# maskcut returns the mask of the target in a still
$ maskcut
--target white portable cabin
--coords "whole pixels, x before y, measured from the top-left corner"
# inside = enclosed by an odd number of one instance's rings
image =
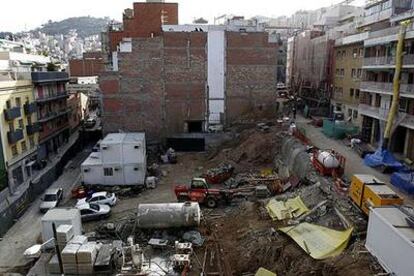
[[[122,186],[139,186],[145,184],[146,170],[146,154],[145,133],[113,133],[106,136],[100,143],[100,151],[92,153],[84,162],[81,166],[83,183],[87,185]]]
[[[413,275],[414,269],[414,264],[413,260],[414,252],[414,229],[410,227],[406,220],[408,216],[397,207],[391,206],[375,208],[370,210],[368,228],[366,242],[365,246],[371,254],[377,258],[379,262],[386,271],[393,275],[402,276],[409,276]]]
[[[42,237],[43,243],[53,238],[53,231],[52,224],[55,223],[56,229],[61,225],[71,225],[73,230],[74,235],[82,235],[82,228],[80,211],[75,208],[55,208],[50,210],[41,218],[42,228]]]

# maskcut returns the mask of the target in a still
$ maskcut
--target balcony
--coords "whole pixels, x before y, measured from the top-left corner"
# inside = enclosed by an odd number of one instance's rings
[[[40,131],[40,125],[38,123],[34,123],[30,125],[25,126],[27,127],[26,128],[27,135],[33,135],[38,132]]]
[[[37,83],[57,82],[68,82],[69,80],[69,76],[67,72],[63,72],[54,71],[50,72],[31,72],[32,82],[36,84]]]
[[[364,104],[360,104],[358,110],[360,114],[366,116],[377,119],[382,121],[386,121],[388,115],[389,109],[385,109],[368,105]],[[407,128],[414,129],[414,115],[406,114],[408,113],[399,112],[397,118],[397,122],[402,126]]]
[[[9,144],[16,144],[16,143],[24,138],[23,134],[23,130],[21,129],[17,129],[14,131],[9,131],[7,134]]]
[[[363,67],[395,67],[395,57],[393,56],[380,56],[378,57],[368,57],[364,58]],[[411,55],[405,55],[403,58],[403,67],[405,67],[414,68],[414,54],[409,54]]]
[[[36,103],[27,103],[25,104],[24,105],[24,111],[26,116],[37,112],[37,107]]]
[[[385,82],[363,81],[360,85],[360,90],[363,91],[375,93],[390,94],[394,93],[393,92],[393,83]],[[400,87],[400,93],[401,93],[406,96],[410,97],[414,97],[414,84],[401,84]]]
[[[21,117],[21,108],[19,107],[12,107],[14,108],[5,109],[4,112],[5,119],[6,121],[10,121],[15,119]]]
[[[38,120],[39,123],[44,123],[54,119],[62,116],[67,114],[70,111],[67,109],[64,110],[56,112],[52,112],[48,113],[44,116],[40,117]]]
[[[61,99],[67,98],[68,96],[67,92],[65,90],[64,92],[60,92],[56,94],[53,95],[40,97],[36,99],[36,102],[39,103],[44,103]]]

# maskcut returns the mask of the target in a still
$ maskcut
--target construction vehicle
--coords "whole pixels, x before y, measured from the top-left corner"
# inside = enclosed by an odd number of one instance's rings
[[[378,207],[390,205],[403,205],[403,199],[399,196],[389,187],[385,184],[380,181],[372,175],[365,175],[359,174],[353,176],[349,192],[349,196],[354,203],[367,215],[369,215],[369,211],[371,207]]]
[[[190,186],[180,185],[176,185],[174,188],[174,192],[179,202],[191,201],[192,202],[198,202],[199,204],[203,204],[210,208],[215,208],[220,201],[230,202],[233,198],[235,194],[235,190],[225,189],[219,189],[217,188],[211,189],[204,178],[194,178],[191,182]]]
[[[320,175],[325,176],[340,177],[344,174],[345,164],[345,157],[333,150],[321,150],[315,149],[311,158],[311,161],[314,167],[319,173]]]

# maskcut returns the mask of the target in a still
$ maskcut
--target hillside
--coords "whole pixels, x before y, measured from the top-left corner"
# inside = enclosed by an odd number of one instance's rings
[[[36,29],[36,31],[40,31],[50,35],[63,34],[63,35],[67,34],[71,30],[76,29],[78,34],[83,38],[93,35],[98,34],[105,29],[106,25],[111,19],[107,17],[103,18],[98,18],[87,16],[77,17],[68,18],[58,22],[54,22],[50,21],[41,27]]]

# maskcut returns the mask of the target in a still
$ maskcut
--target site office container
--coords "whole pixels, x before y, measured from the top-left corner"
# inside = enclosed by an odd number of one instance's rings
[[[141,133],[134,133],[120,134],[109,134],[104,138],[100,144],[100,151],[102,154],[102,159],[103,163],[110,164],[114,164],[119,163],[123,164],[132,163],[145,163],[146,157],[146,153],[145,134]]]

